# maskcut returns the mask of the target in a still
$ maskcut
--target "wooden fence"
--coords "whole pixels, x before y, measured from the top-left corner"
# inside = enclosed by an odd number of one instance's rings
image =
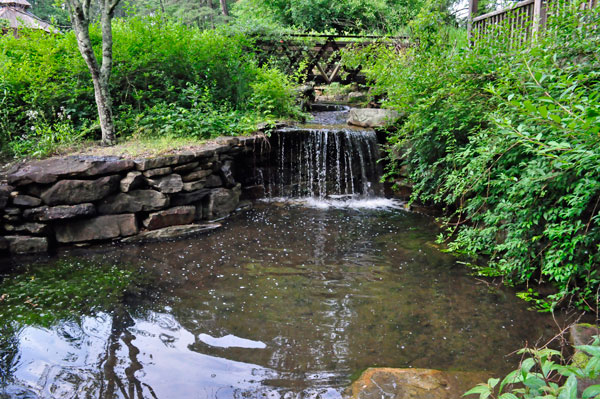
[[[502,35],[502,39],[508,40],[515,45],[520,44],[534,39],[545,26],[549,16],[560,15],[575,4],[579,4],[580,9],[590,9],[598,5],[598,0],[586,0],[580,3],[573,0],[526,0],[518,2],[509,7],[472,18],[477,9],[478,0],[470,0],[469,37],[472,44],[476,44],[483,41],[498,40]]]

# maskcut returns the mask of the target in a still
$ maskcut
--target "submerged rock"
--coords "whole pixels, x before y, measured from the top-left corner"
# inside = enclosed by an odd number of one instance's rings
[[[475,373],[463,372],[445,372],[429,369],[368,368],[351,386],[348,393],[352,399],[459,399],[468,390],[478,383],[486,381],[490,374],[480,372]]]
[[[363,109],[354,108],[349,111],[347,122],[348,124],[367,128],[382,127],[395,123],[399,119],[400,115],[397,111],[384,109],[367,108]]]

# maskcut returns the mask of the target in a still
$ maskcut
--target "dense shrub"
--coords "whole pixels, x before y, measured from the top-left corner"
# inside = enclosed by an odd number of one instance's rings
[[[256,65],[249,41],[242,35],[212,30],[205,31],[170,21],[160,16],[152,16],[113,21],[114,61],[111,90],[119,135],[124,136],[134,133],[159,134],[167,130],[174,134],[205,138],[220,134],[236,134],[252,128],[259,118],[293,116],[297,111],[293,104],[291,84],[287,78],[274,70],[261,69]],[[68,129],[79,134],[98,135],[96,106],[89,72],[77,48],[73,32],[57,35],[30,32],[19,39],[9,36],[0,37],[0,138],[3,148],[9,147],[15,153],[28,155],[33,152],[47,152],[52,146],[39,147],[40,139],[55,146],[68,141],[64,134]],[[91,28],[92,41],[98,50],[101,39],[97,26]],[[271,104],[268,113],[263,112],[267,102]],[[261,106],[260,111],[254,111],[253,106]]]
[[[444,237],[452,250],[478,256],[476,263],[487,265],[478,269],[483,274],[504,276],[506,282],[513,284],[553,283],[557,290],[545,297],[528,290],[520,295],[547,309],[567,302],[582,308],[596,308],[600,283],[600,229],[599,223],[600,197],[600,59],[597,51],[600,45],[599,10],[582,11],[574,4],[559,16],[550,18],[545,32],[537,41],[520,46],[500,38],[506,37],[500,27],[493,40],[470,49],[448,38],[448,34],[428,22],[432,18],[417,18],[411,26],[421,44],[401,55],[385,50],[365,51],[345,57],[350,64],[362,63],[378,94],[386,96],[385,105],[406,113],[397,132],[390,136],[390,167],[388,176],[393,179],[402,165],[408,165],[415,186],[414,199],[443,206],[449,214],[444,220],[449,229]],[[420,17],[432,12],[425,10]]]

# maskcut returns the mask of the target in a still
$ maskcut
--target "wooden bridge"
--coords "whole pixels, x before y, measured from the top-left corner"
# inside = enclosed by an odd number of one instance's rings
[[[329,84],[335,81],[350,82],[356,82],[361,68],[349,70],[343,67],[340,62],[341,57],[340,50],[350,46],[356,48],[375,45],[391,47],[397,51],[401,51],[410,46],[409,36],[401,36],[389,37],[369,35],[337,35],[315,34],[289,34],[279,39],[271,40],[258,39],[255,46],[259,49],[260,63],[274,62],[292,74],[299,70],[303,70],[303,80]]]

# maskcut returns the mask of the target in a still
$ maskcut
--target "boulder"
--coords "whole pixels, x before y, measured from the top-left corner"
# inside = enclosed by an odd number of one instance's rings
[[[149,230],[154,230],[170,226],[188,224],[193,222],[196,212],[196,208],[193,206],[181,206],[150,214],[143,222],[144,226]]]
[[[20,225],[5,225],[5,230],[9,232],[26,233],[36,235],[46,235],[50,233],[50,229],[48,225],[40,223],[25,223]]]
[[[145,179],[141,172],[137,171],[133,171],[128,173],[126,177],[121,180],[120,184],[120,188],[122,192],[128,192],[131,190],[141,187],[145,184]]]
[[[127,243],[138,242],[155,241],[173,239],[179,239],[189,237],[200,233],[209,232],[222,226],[218,223],[212,223],[210,224],[193,224],[176,226],[172,226],[156,230],[147,231],[134,236],[123,239],[122,242],[129,242]]]
[[[172,173],[172,168],[170,167],[164,167],[160,168],[147,170],[143,172],[143,175],[148,178],[158,176],[163,176]]]
[[[9,249],[12,254],[28,254],[43,253],[48,251],[48,242],[47,238],[43,237],[15,236],[7,236],[5,237],[9,244]]]
[[[51,207],[45,206],[25,210],[23,214],[24,218],[28,220],[39,221],[50,221],[70,219],[78,217],[95,215],[96,210],[93,204],[89,203],[83,203],[85,204],[71,205],[63,205]]]
[[[171,175],[149,179],[147,179],[148,184],[164,193],[176,193],[182,191],[183,187],[183,182],[181,176],[177,174],[171,174]]]
[[[192,204],[196,203],[202,200],[210,194],[211,190],[206,188],[195,191],[187,193],[182,193],[176,194],[171,197],[171,205],[176,206]]]
[[[367,128],[382,127],[393,124],[399,119],[400,115],[397,111],[384,109],[374,109],[376,108],[362,109],[354,108],[350,110],[347,121],[348,124]]]
[[[134,214],[122,214],[120,215],[110,215],[100,216],[90,219],[74,221],[67,224],[62,224],[55,226],[56,240],[61,243],[72,243],[88,241],[109,239],[134,235],[139,232],[135,216]]]
[[[160,168],[167,166],[182,164],[191,162],[195,160],[197,154],[185,152],[187,153],[176,154],[152,158],[139,159],[134,161],[136,169],[140,171],[145,171],[149,169],[153,169]]]
[[[155,190],[134,190],[127,193],[118,193],[102,200],[98,205],[98,213],[103,214],[133,213],[141,211],[153,211],[163,209],[169,205],[169,198],[164,194]]]
[[[212,170],[198,169],[182,177],[182,181],[185,182],[189,182],[191,181],[203,179],[207,177],[212,174]]]
[[[10,197],[10,193],[14,190],[14,187],[6,185],[0,185],[0,211],[4,209],[8,203],[9,197]]]
[[[237,207],[239,203],[239,199],[241,192],[241,185],[238,185],[232,189],[219,188],[212,191],[209,198],[206,212],[207,213],[203,216],[209,218],[207,219],[224,217],[233,212]]]
[[[61,180],[48,189],[43,192],[41,196],[45,204],[50,205],[59,205],[63,204],[70,205],[91,202],[101,199],[118,190],[119,184],[121,179],[119,175],[114,175],[92,180]]]
[[[8,179],[9,183],[19,186],[34,183],[46,184],[56,182],[59,178],[72,177],[88,177],[118,173],[133,168],[133,161],[110,157],[84,156],[79,155],[77,156],[59,157],[38,161],[31,162],[24,165],[18,165],[9,170],[8,175]]]
[[[13,205],[21,206],[26,207],[36,207],[40,205],[41,205],[41,199],[27,195],[19,194],[15,194],[17,195],[13,196],[12,201]]]
[[[478,383],[487,381],[489,373],[449,372],[427,369],[368,368],[351,386],[347,395],[353,399],[456,399],[461,398],[464,393]]]

